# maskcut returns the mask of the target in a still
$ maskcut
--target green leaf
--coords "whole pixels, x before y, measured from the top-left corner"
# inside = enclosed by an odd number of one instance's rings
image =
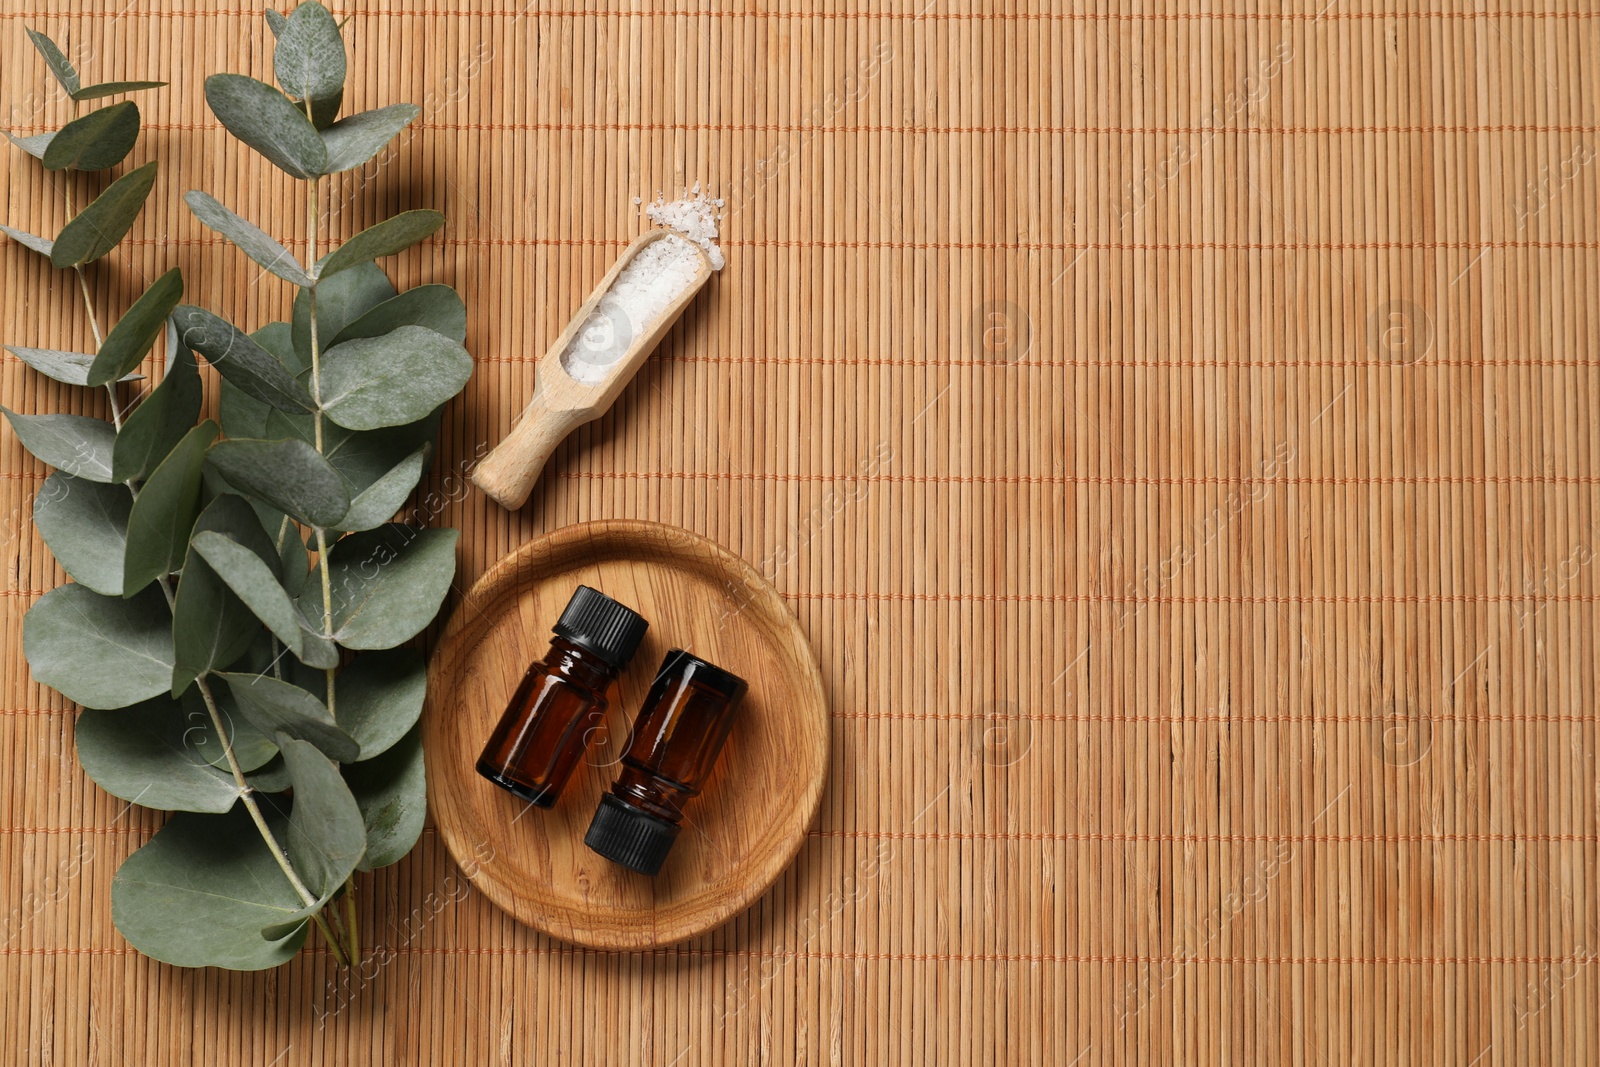
[[[207,420],[189,430],[143,485],[130,513],[124,565],[124,595],[131,595],[150,582],[179,568],[185,558],[189,535],[198,514],[201,482],[201,469],[208,447],[221,429],[214,421]]]
[[[111,481],[115,429],[106,421],[84,416],[64,414],[29,416],[1,408],[19,439],[36,458],[69,474],[102,483]]]
[[[426,238],[443,226],[446,217],[437,211],[418,209],[403,212],[356,234],[327,257],[317,269],[319,282],[349,268],[380,258],[395,254]]]
[[[346,54],[337,23],[327,9],[312,0],[295,7],[278,36],[274,56],[275,74],[280,87],[294,99],[317,101],[342,92],[347,66]]]
[[[193,357],[183,348],[183,357],[176,360],[161,382],[124,421],[113,449],[112,482],[142,481],[167,457],[197,420],[201,406],[203,389]]]
[[[48,478],[34,500],[33,515],[38,531],[69,577],[99,594],[120,596],[123,588],[123,560],[132,498],[126,487],[80,479],[58,471]]]
[[[205,80],[205,93],[210,108],[222,124],[239,139],[259,152],[275,165],[294,177],[308,179],[320,176],[327,167],[327,150],[312,123],[287,97],[271,86],[249,77],[233,74],[215,74]]]
[[[70,122],[58,131],[40,158],[46,169],[59,170],[97,171],[107,169],[122,161],[134,147],[140,130],[140,116],[136,103],[125,101],[90,112]]]
[[[70,94],[73,101],[80,102],[149,89],[164,87],[169,83],[162,81],[149,81],[115,81],[102,83],[82,88]]]
[[[126,707],[169,691],[173,657],[171,617],[162,593],[153,587],[130,599],[103,596],[75,583],[55,588],[39,599],[25,616],[23,645],[35,681],[53,688],[85,707],[105,709]]]
[[[277,756],[278,750],[274,735],[263,733],[242,716],[226,685],[209,686],[240,770],[248,773],[267,764]],[[210,714],[197,686],[192,686],[184,694],[181,702],[185,716],[194,731],[190,737],[190,747],[215,768],[232,773],[227,757],[210,724]],[[258,631],[256,642],[239,666],[253,670],[268,670],[272,667],[265,632]]]
[[[420,478],[428,452],[428,446],[423,446],[351,500],[351,507],[337,525],[339,529],[350,531],[364,531],[389,522],[415,488]]]
[[[320,282],[315,286],[320,348],[325,352],[330,346],[330,341],[352,322],[383,302],[395,296],[396,291],[381,269],[375,263],[367,263]],[[310,290],[303,289],[296,297],[293,307],[292,326],[293,347],[298,359],[298,370],[302,371],[310,366]]]
[[[279,755],[258,771],[247,775],[246,782],[256,791],[266,793],[280,793],[289,789],[291,784],[283,757]]]
[[[171,688],[174,696],[182,695],[198,676],[233,665],[249,649],[260,628],[252,612],[192,542],[200,538],[219,538],[264,566],[278,561],[275,549],[250,505],[239,496],[222,495],[211,502],[194,523],[173,608],[174,670]]]
[[[235,970],[263,970],[291,960],[305,941],[306,926],[302,923],[277,942],[261,938],[260,929],[280,923],[299,912],[303,904],[242,805],[223,815],[180,813],[172,816],[156,835],[122,864],[112,883],[112,921],[137,951],[162,962],[185,967],[215,966]],[[287,819],[273,810],[266,818],[270,830],[280,842],[287,832]]]
[[[325,655],[323,642],[305,640],[311,636],[303,629],[299,613],[272,568],[255,552],[218,533],[196,532],[191,545],[208,565],[261,622],[265,624],[289,651],[312,666],[324,668],[338,666],[337,654]]]
[[[307,525],[327,528],[335,525],[349,510],[350,501],[342,480],[325,458],[302,439],[275,440],[230,439],[218,443],[211,451],[210,461],[228,482],[246,493],[258,496]]]
[[[337,676],[337,703],[339,724],[361,745],[360,761],[370,760],[392,747],[415,725],[422,711],[426,690],[426,662],[416,650],[398,648],[366,652],[355,657]]]
[[[59,268],[73,267],[97,260],[112,250],[130,230],[154,184],[159,163],[151,161],[116,180],[61,230],[54,242],[50,255],[53,265]]]
[[[402,740],[380,756],[345,766],[343,772],[357,803],[365,825],[366,851],[360,866],[363,871],[387,866],[403,858],[419,840],[426,814],[426,788],[423,750],[419,730],[413,728]]]
[[[320,131],[328,152],[327,174],[340,173],[362,165],[369,161],[407,125],[421,115],[421,109],[414,104],[398,104],[353,115],[327,126]]]
[[[102,344],[86,378],[86,384],[93,386],[102,385],[126,375],[140,364],[156,336],[160,333],[183,293],[183,283],[180,268],[172,268],[156,280],[124,314]]]
[[[364,856],[367,837],[359,806],[335,764],[308,741],[281,736],[280,745],[293,791],[294,799],[286,844],[291,862],[308,886],[323,900],[330,899],[344,884]]]
[[[27,32],[34,46],[45,60],[51,72],[69,95],[78,92],[81,86],[78,73],[65,56],[49,37],[40,32],[28,29]]]
[[[8,226],[0,225],[0,230],[13,240],[38,253],[47,257],[52,255],[54,245],[53,241],[30,233],[12,228]]]
[[[51,131],[20,138],[5,130],[5,137],[13,144],[35,158],[42,161],[57,132]]]
[[[280,362],[248,336],[226,321],[200,308],[188,305],[179,305],[173,315],[184,344],[203,355],[230,382],[250,396],[285,411],[311,411],[314,405],[310,394]]]
[[[330,348],[348,340],[382,336],[404,325],[415,325],[430,329],[458,343],[464,342],[466,331],[466,313],[464,303],[454,289],[446,285],[430,284],[415,287],[378,305],[344,328],[323,347]]]
[[[302,688],[268,675],[255,675],[223,672],[212,676],[226,681],[241,716],[267,735],[277,732],[312,743],[330,758],[343,762],[356,760],[360,752],[359,745],[338,726],[322,702]]]
[[[276,358],[292,373],[298,376],[310,368],[309,359],[302,359],[294,344],[292,326],[286,322],[274,322],[260,328],[251,335],[259,344]]]
[[[330,574],[334,612],[334,638],[343,646],[354,649],[392,648],[420,632],[434,618],[455,574],[455,546],[459,535],[457,530],[419,529],[393,524],[342,538],[330,550]]]
[[[4,346],[7,350],[40,372],[57,381],[78,386],[86,386],[89,369],[95,358],[94,354],[11,346]],[[126,374],[119,381],[139,380],[142,376],[135,374]]]
[[[287,17],[280,12],[270,8],[265,11],[266,19],[275,38],[280,38],[287,27]]]
[[[196,721],[188,718],[180,701],[157,699],[115,711],[91,710],[81,713],[75,723],[75,744],[79,760],[88,776],[111,795],[157,810],[221,813],[230,809],[242,793],[231,774],[218,769],[198,753],[197,743],[214,744],[215,733],[204,710]]]
[[[237,246],[251,259],[274,275],[299,286],[310,286],[312,281],[292,255],[280,243],[249,221],[233,212],[214,198],[199,190],[192,190],[184,198],[191,210],[202,223],[221,234]]]
[[[332,348],[321,359],[320,395],[325,415],[349,429],[365,430],[408,423],[421,419],[462,390],[472,371],[472,358],[459,344],[422,326],[401,326],[384,337],[351,339]]]

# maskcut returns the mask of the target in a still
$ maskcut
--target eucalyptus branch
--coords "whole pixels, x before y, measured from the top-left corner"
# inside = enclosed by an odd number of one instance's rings
[[[367,164],[421,111],[398,103],[339,121],[348,61],[335,19],[320,3],[304,2],[287,15],[268,11],[277,86],[233,73],[206,78],[205,101],[223,126],[285,173],[307,181],[308,257],[304,266],[274,238],[199,189],[184,198],[195,215],[271,273],[299,287],[305,324],[273,323],[251,334],[206,309],[184,304],[180,272],[166,271],[104,332],[84,269],[128,235],[155,185],[156,161],[128,169],[78,212],[65,174],[70,219],[53,239],[5,227],[10,239],[75,275],[97,351],[13,348],[33,369],[69,386],[106,388],[111,417],[5,412],[22,445],[55,469],[33,502],[37,529],[71,581],[45,593],[27,610],[22,643],[34,679],[82,706],[73,739],[85,773],[109,793],[173,815],[122,864],[111,884],[115,926],[139,952],[175,965],[262,969],[292,958],[315,925],[341,965],[361,958],[353,873],[395,863],[416,844],[426,810],[419,731],[427,665],[405,647],[435,616],[454,578],[456,531],[407,528],[390,521],[416,487],[438,432],[434,412],[464,387],[473,363],[464,348],[466,310],[452,290],[437,284],[400,294],[376,262],[424,240],[444,223],[438,211],[412,210],[379,222],[320,257],[321,178]],[[53,134],[14,141],[50,172],[111,170],[128,157],[141,128],[133,101],[96,105],[78,117],[76,104],[163,85],[123,80],[87,86],[54,42],[30,29],[32,43],[74,105],[75,118]],[[139,367],[163,327],[176,332],[165,375],[124,411],[116,383]],[[218,419],[201,419],[205,391],[196,355],[222,376]],[[291,791],[293,839],[281,838],[271,794]],[[335,631],[334,583],[363,606]],[[222,758],[194,759],[192,731],[221,745]],[[324,672],[325,703],[304,680],[295,663]],[[184,901],[202,902],[211,922],[184,922]],[[340,642],[367,649],[340,669]],[[307,539],[316,549],[317,588],[311,588]],[[302,842],[320,861],[297,870]],[[307,918],[285,927],[281,917],[303,911]],[[234,713],[251,730],[232,733]]]

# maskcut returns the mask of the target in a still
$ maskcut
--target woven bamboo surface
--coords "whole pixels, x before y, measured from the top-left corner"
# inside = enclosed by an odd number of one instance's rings
[[[28,523],[44,470],[4,434],[4,705],[0,728],[0,1031],[7,1060],[55,1063],[1102,1063],[1593,1063],[1600,1059],[1600,721],[1595,713],[1600,374],[1600,19],[1592,5],[1458,0],[1108,3],[1004,13],[891,0],[862,13],[837,0],[714,8],[657,3],[620,15],[596,5],[337,2],[353,52],[349,105],[423,104],[424,119],[387,165],[337,182],[336,238],[405,206],[444,209],[448,231],[389,266],[398,283],[451,282],[466,295],[477,374],[446,416],[430,511],[463,531],[459,588],[529,536],[587,518],[638,517],[685,525],[770,574],[819,653],[833,715],[831,775],[816,824],[792,869],[746,913],[705,938],[652,954],[579,951],[521,928],[468,888],[431,828],[408,860],[360,881],[367,963],[345,975],[319,950],[267,975],[175,971],[134,954],[109,922],[112,872],[162,821],[99,792],[74,762],[72,707],[30,681],[19,641],[23,611],[63,578]],[[170,264],[183,266],[192,299],[252,327],[285,314],[289,294],[189,217],[180,193],[204,187],[304,252],[303,202],[288,180],[224,135],[202,104],[201,76],[224,69],[269,77],[264,20],[238,4],[4,2],[0,16],[0,105],[19,134],[66,117],[22,28],[47,30],[95,77],[170,77],[176,88],[140,98],[163,176],[133,239],[91,274],[104,317]],[[727,265],[610,413],[559,449],[527,509],[511,515],[461,488],[460,467],[503,434],[531,391],[531,364],[643,221],[633,201],[698,180],[725,197]],[[0,342],[84,349],[90,334],[67,278],[10,243],[0,251]],[[13,151],[0,169],[6,222],[49,234],[65,219],[61,189]],[[4,356],[0,402],[22,412],[102,409]]]

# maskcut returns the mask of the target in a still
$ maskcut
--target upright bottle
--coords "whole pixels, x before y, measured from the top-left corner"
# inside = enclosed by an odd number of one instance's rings
[[[631,659],[649,625],[640,615],[592,588],[580,585],[553,629],[555,635],[545,658],[531,664],[477,762],[477,771],[487,779],[540,807],[550,808],[570,778],[606,711],[608,689]]]
[[[656,875],[680,831],[684,805],[702,789],[731,730],[735,709],[748,688],[743,679],[683,650],[669,650],[634,723],[618,779],[600,803],[584,840],[599,855],[641,874]]]

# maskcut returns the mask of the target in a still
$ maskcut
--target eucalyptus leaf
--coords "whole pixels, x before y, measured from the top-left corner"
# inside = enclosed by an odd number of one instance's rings
[[[42,161],[52,141],[56,135],[56,131],[50,131],[25,137],[18,137],[5,130],[5,137],[14,145],[35,158]]]
[[[13,346],[4,346],[7,350],[40,372],[57,381],[78,386],[86,386],[89,370],[95,358],[94,354]],[[143,376],[135,374],[126,374],[119,381],[139,380]]]
[[[193,357],[184,350],[184,356],[174,361],[162,380],[125,420],[117,435],[113,451],[112,480],[118,482],[143,480],[161,463],[195,423],[201,407],[203,389]]]
[[[101,483],[75,477],[58,471],[49,476],[34,500],[33,515],[39,533],[67,574],[79,583],[100,594],[120,596],[123,589],[123,562],[132,497],[125,486]]]
[[[103,596],[75,583],[56,587],[38,600],[25,616],[23,646],[34,680],[89,708],[109,709],[126,707],[169,691],[173,654],[170,611],[161,592],[152,586],[130,599]]]
[[[210,568],[272,633],[298,658],[307,659],[306,635],[293,602],[271,567],[257,553],[227,537],[215,532],[196,532],[191,545]],[[309,665],[326,668],[337,666],[337,655],[330,658],[320,654],[320,646],[312,644],[311,656],[319,661]]]
[[[336,688],[338,719],[341,725],[360,745],[360,760],[367,761],[387,751],[411,730],[422,712],[427,682],[426,663],[420,653],[411,649],[400,648],[365,652],[357,656],[338,675]]]
[[[219,538],[265,567],[277,562],[276,551],[250,505],[239,496],[223,495],[210,502],[194,523],[173,608],[174,670],[171,690],[179,697],[198,676],[230,666],[246,653],[260,628],[251,609],[209,563],[194,542],[206,538]]]
[[[352,498],[350,509],[337,525],[339,529],[349,531],[365,531],[388,522],[414,490],[420,478],[429,449],[425,445],[408,457],[369,487]]]
[[[360,755],[359,745],[337,725],[324,704],[304,689],[269,675],[254,675],[222,672],[212,676],[226,682],[241,716],[266,734],[276,732],[311,743],[330,758],[343,762],[353,761]]]
[[[419,449],[425,449],[424,471],[438,432],[439,412],[435,411],[428,418],[401,426],[369,431],[352,431],[325,419],[322,430],[323,455],[344,480],[352,501],[390,473],[398,462]],[[315,421],[310,415],[290,415],[264,405],[224,382],[221,391],[220,413],[224,431],[231,437],[278,439],[295,436],[314,446],[316,439]],[[347,530],[348,516],[336,526]],[[270,531],[277,527],[263,519]]]
[[[280,746],[293,791],[293,804],[286,844],[292,864],[310,888],[324,900],[330,899],[344,884],[364,856],[367,837],[361,811],[338,767],[322,752],[306,741],[280,736]]]
[[[424,758],[419,729],[413,729],[381,756],[345,766],[342,771],[359,808],[365,827],[367,847],[359,869],[370,870],[387,866],[403,858],[419,840],[426,816],[426,788]]]
[[[35,252],[48,257],[52,256],[54,245],[54,241],[23,231],[8,226],[0,225],[0,232]]]
[[[472,371],[472,358],[459,344],[422,326],[401,326],[382,338],[357,338],[332,347],[322,358],[319,396],[326,416],[349,429],[364,430],[404,424],[421,419],[462,390]]]
[[[282,93],[271,86],[252,78],[234,74],[215,74],[205,80],[205,94],[211,110],[229,131],[281,169],[295,177],[305,179],[315,178],[325,172],[328,160],[327,151],[319,134],[307,117]]]
[[[210,461],[230,484],[247,493],[258,496],[308,526],[333,527],[349,510],[350,501],[342,479],[314,447],[299,439],[275,440],[230,439],[218,443],[211,451]]]
[[[281,755],[277,755],[267,764],[257,771],[247,775],[246,779],[251,788],[261,793],[280,793],[290,789],[291,783],[286,766]]]
[[[78,92],[81,87],[79,76],[72,64],[49,37],[37,31],[28,28],[27,33],[35,48],[45,60],[51,72],[69,95]]]
[[[168,84],[163,81],[138,80],[140,81],[112,81],[84,87],[70,94],[73,101],[80,102],[149,89],[164,87]]]
[[[289,322],[274,322],[262,327],[250,335],[253,339],[282,363],[284,367],[297,376],[309,369],[310,365],[309,358],[302,358],[294,343],[293,328]]]
[[[292,255],[280,243],[249,221],[233,212],[214,198],[201,191],[192,190],[184,198],[191,210],[202,223],[221,234],[237,246],[251,259],[271,273],[298,286],[310,286],[312,281]]]
[[[98,109],[71,121],[57,132],[40,158],[47,170],[97,171],[107,169],[122,161],[134,147],[140,130],[140,115],[136,104],[129,100]]]
[[[95,261],[111,251],[130,230],[153,186],[158,168],[157,162],[151,161],[117,179],[59,232],[49,253],[53,265],[63,269]]]
[[[274,733],[264,733],[239,713],[236,702],[226,685],[207,685],[240,770],[247,773],[257,770],[276,758],[278,751]],[[232,772],[227,756],[211,725],[210,713],[198,686],[191,686],[183,695],[181,702],[185,716],[191,725],[190,748],[220,770]],[[261,673],[272,669],[271,648],[265,632],[258,630],[256,640],[237,666],[241,672]]]
[[[425,239],[444,225],[445,217],[440,212],[424,209],[416,209],[403,212],[356,234],[328,256],[319,266],[317,276],[319,280],[331,277],[342,271],[373,260],[395,254]]]
[[[326,8],[312,0],[295,7],[278,34],[274,57],[275,74],[280,87],[293,98],[303,101],[324,99],[342,92],[347,66],[344,44],[336,21]]]
[[[25,416],[0,407],[10,422],[19,440],[38,459],[69,474],[97,482],[110,482],[116,431],[109,422],[89,417],[65,414]]]
[[[201,468],[208,448],[221,429],[214,421],[207,420],[189,430],[143,485],[130,513],[124,565],[124,595],[131,595],[150,582],[180,568],[185,557],[189,535],[199,511]]]
[[[320,349],[325,351],[344,328],[383,302],[395,297],[396,291],[382,270],[374,263],[366,263],[319,282],[315,288]],[[303,288],[294,301],[291,333],[294,351],[298,358],[298,367],[291,369],[302,370],[310,367],[310,312],[311,290]]]
[[[275,38],[280,38],[287,26],[288,17],[275,9],[267,8],[264,13],[269,26]]]
[[[212,744],[215,734],[207,717],[191,722],[179,700],[157,699],[116,711],[88,710],[78,715],[74,731],[78,759],[91,779],[113,796],[157,810],[221,813],[230,809],[242,793],[231,774],[214,767],[193,747],[200,738]]]
[[[202,309],[189,305],[179,305],[173,316],[185,344],[205,357],[229,381],[250,396],[285,411],[309,411],[314,407],[310,394],[280,362],[248,336],[226,321]]]
[[[431,284],[415,287],[378,305],[341,330],[325,347],[333,347],[345,341],[360,338],[380,337],[402,326],[411,325],[425,327],[458,343],[464,342],[466,333],[466,315],[464,303],[454,289],[447,285]]]
[[[342,538],[330,550],[330,578],[333,596],[334,638],[345,647],[355,649],[389,649],[416,635],[434,619],[455,574],[455,546],[460,532],[452,529],[420,529],[392,524]]]
[[[117,929],[139,952],[166,963],[191,967],[215,966],[235,970],[259,970],[274,967],[294,957],[306,939],[305,923],[278,941],[263,940],[258,931],[296,915],[304,905],[242,806],[222,815],[179,813],[170,818],[157,834],[123,863],[112,882],[112,920]],[[287,833],[287,819],[273,811],[267,817],[268,829],[281,842]]]
[[[135,302],[119,320],[103,342],[86,378],[86,385],[98,386],[123,377],[139,365],[184,293],[181,269],[172,268],[156,280]]]
[[[365,164],[387,145],[402,129],[421,114],[421,109],[414,104],[398,104],[349,116],[320,130],[328,153],[327,174],[340,173]]]

